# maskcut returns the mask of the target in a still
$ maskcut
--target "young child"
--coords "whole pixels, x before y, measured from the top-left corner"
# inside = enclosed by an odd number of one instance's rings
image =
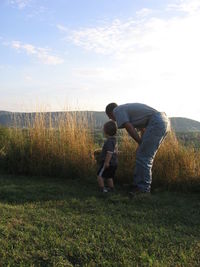
[[[104,124],[104,134],[107,139],[104,143],[101,153],[100,158],[100,165],[97,174],[97,179],[99,187],[101,191],[101,192],[106,193],[110,191],[113,191],[114,187],[113,178],[114,178],[117,167],[118,160],[117,159],[117,146],[116,139],[117,127],[115,122],[113,121],[108,121],[108,122]],[[104,180],[108,181],[107,182],[108,188],[106,188],[104,184]]]

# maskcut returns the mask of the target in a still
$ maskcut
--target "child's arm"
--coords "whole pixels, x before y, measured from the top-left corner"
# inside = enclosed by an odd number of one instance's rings
[[[110,163],[110,161],[112,157],[113,152],[107,151],[105,160],[104,165],[105,168],[108,168]]]

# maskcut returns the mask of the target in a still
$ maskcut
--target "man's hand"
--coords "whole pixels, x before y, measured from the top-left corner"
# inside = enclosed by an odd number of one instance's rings
[[[146,129],[145,128],[141,128],[140,131],[141,139],[144,134]]]
[[[136,130],[130,122],[126,122],[124,125],[124,127],[132,138],[140,145],[142,141],[141,137],[139,136]]]

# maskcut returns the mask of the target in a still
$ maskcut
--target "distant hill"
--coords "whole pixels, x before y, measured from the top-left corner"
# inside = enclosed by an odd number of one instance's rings
[[[5,111],[0,111],[0,125],[5,126],[9,126],[11,122],[11,114],[13,113]]]
[[[200,122],[191,119],[180,117],[172,117],[171,119],[170,117],[171,123],[171,125],[175,132],[200,132]]]
[[[23,127],[25,127],[27,119],[30,121],[34,120],[35,117],[37,113],[16,113],[5,111],[0,111],[0,126],[6,126],[10,127],[12,126],[17,122],[18,122],[18,126]],[[172,129],[176,132],[200,132],[200,122],[186,118],[178,117],[172,117],[171,119],[170,117]],[[82,114],[88,118],[89,122],[90,123],[94,123],[95,127],[100,128],[108,119],[105,113],[106,112],[88,111],[83,111]],[[46,112],[45,115],[47,118],[50,116],[52,117],[52,121],[56,123],[57,119],[65,112]],[[77,114],[79,113],[81,112],[77,112]]]

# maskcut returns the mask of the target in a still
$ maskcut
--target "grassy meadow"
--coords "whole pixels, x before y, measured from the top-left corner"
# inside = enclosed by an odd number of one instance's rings
[[[167,136],[156,157],[153,172],[153,180],[152,195],[148,197],[129,198],[124,184],[131,182],[134,164],[136,144],[122,131],[118,133],[119,145],[119,166],[116,179],[116,188],[115,192],[106,196],[98,192],[96,180],[96,164],[93,153],[95,149],[99,149],[103,141],[100,134],[96,134],[89,126],[86,118],[80,114],[74,113],[67,116],[61,116],[55,129],[51,117],[47,118],[42,114],[38,113],[32,121],[27,120],[27,127],[22,129],[17,127],[7,128],[0,128],[0,266],[125,266],[200,266],[200,230],[199,226],[200,216],[200,151],[190,146],[186,147],[179,143],[173,133]]]
[[[81,178],[76,180],[52,177],[33,177],[6,175],[0,175],[0,213],[1,217],[0,230],[0,266],[24,267],[31,266],[120,266],[128,267],[137,266],[190,266],[194,267],[200,265],[200,230],[199,226],[200,214],[200,201],[199,194],[161,191],[153,192],[151,197],[138,197],[134,199],[129,199],[126,190],[122,187],[117,186],[115,194],[104,196],[97,191],[95,178],[89,183],[85,183]]]

